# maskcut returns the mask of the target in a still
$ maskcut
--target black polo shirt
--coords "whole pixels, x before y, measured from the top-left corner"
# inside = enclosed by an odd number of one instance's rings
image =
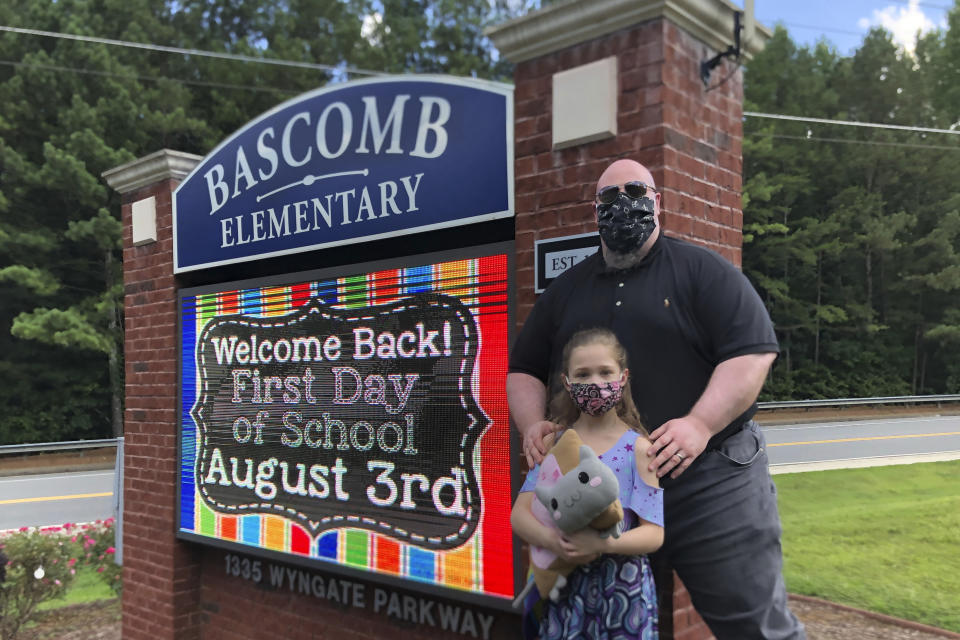
[[[551,388],[551,375],[558,371],[563,347],[575,331],[596,327],[611,328],[627,350],[634,400],[650,432],[665,422],[687,414],[703,392],[717,363],[745,354],[778,352],[777,340],[768,313],[754,288],[739,270],[715,252],[662,234],[640,264],[625,270],[607,269],[600,251],[567,271],[555,280],[538,299],[511,352],[509,370],[534,375]],[[741,423],[755,413],[755,405],[732,424]]]

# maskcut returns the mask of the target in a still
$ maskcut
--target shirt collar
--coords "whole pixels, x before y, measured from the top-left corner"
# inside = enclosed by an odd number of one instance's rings
[[[662,227],[653,244],[645,256],[637,263],[623,269],[616,269],[607,266],[602,254],[602,247],[598,254],[600,255],[601,271],[608,274],[626,273],[646,267],[651,263],[662,250],[664,233]]]

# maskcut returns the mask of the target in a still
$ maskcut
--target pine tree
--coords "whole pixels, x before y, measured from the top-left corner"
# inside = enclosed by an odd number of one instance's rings
[[[484,26],[526,8],[505,2],[434,0],[372,2],[368,0],[188,0],[158,3],[147,0],[27,0],[0,5],[0,24],[47,31],[307,63],[322,68],[304,68],[164,52],[4,32],[0,36],[0,139],[0,372],[5,384],[0,386],[0,442],[48,441],[122,434],[123,336],[119,199],[100,179],[101,172],[165,147],[203,155],[255,116],[302,92],[356,77],[355,66],[379,72],[431,72],[504,79],[509,72],[483,35]]]

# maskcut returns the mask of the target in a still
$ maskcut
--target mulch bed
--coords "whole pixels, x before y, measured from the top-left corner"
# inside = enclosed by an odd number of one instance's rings
[[[806,626],[809,640],[929,640],[960,639],[960,634],[872,612],[857,609],[807,596],[790,595],[790,608],[794,613]]]
[[[67,606],[40,612],[29,626],[23,629],[17,636],[18,640],[121,640],[121,608],[119,598]]]
[[[936,629],[925,625],[831,603],[817,598],[790,595],[790,608],[804,622],[810,640],[960,640],[960,633]],[[41,613],[35,624],[21,633],[21,640],[121,640],[121,615],[119,598],[66,607]]]

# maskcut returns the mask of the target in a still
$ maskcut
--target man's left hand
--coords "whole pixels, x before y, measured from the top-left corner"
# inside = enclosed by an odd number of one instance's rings
[[[667,422],[650,434],[651,445],[647,452],[648,457],[656,456],[649,464],[648,469],[655,472],[659,478],[669,474],[671,478],[678,478],[704,450],[711,436],[711,431],[705,422],[691,414]]]

